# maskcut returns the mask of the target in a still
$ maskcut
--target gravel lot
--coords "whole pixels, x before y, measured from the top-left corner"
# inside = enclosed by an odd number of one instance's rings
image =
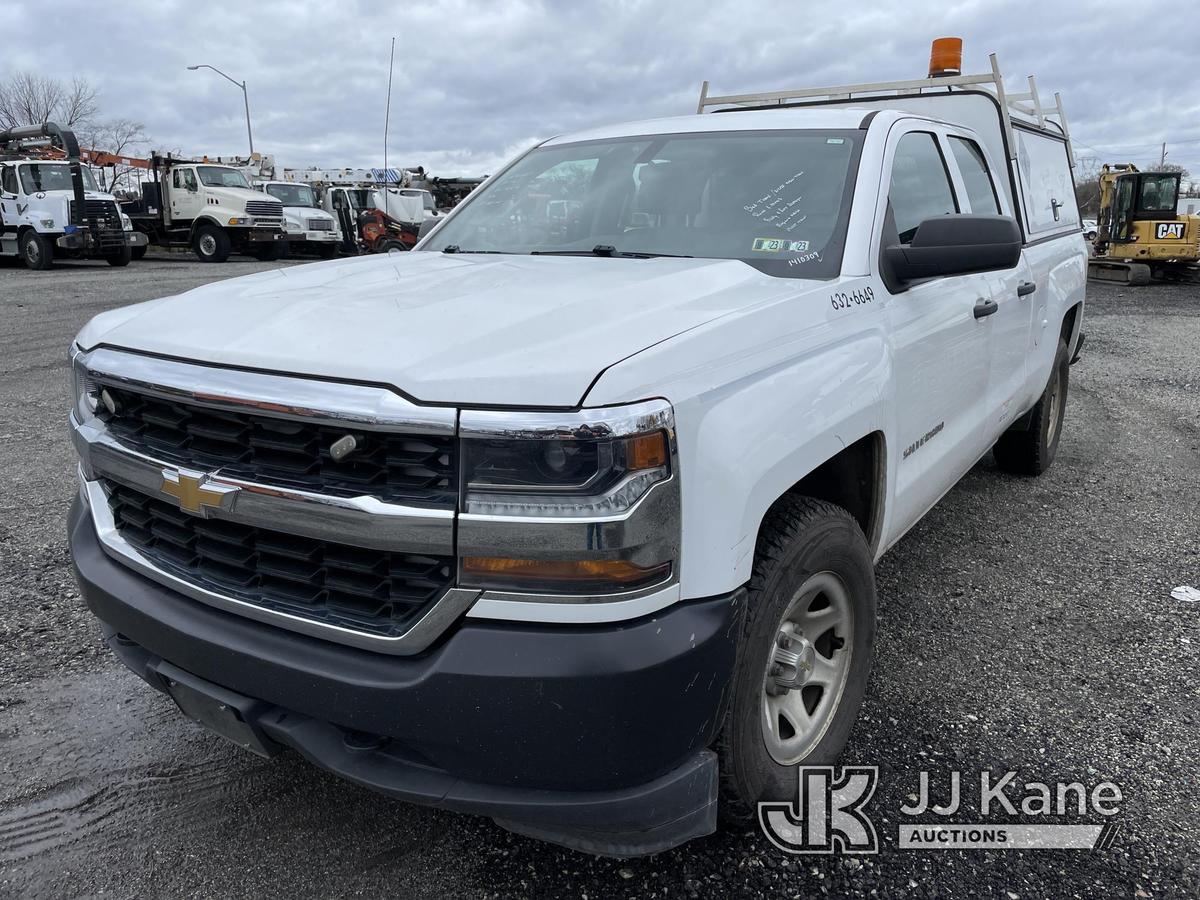
[[[1200,897],[1200,686],[1200,606],[1171,599],[1171,588],[1200,581],[1200,287],[1090,288],[1084,359],[1074,367],[1063,442],[1055,468],[1035,482],[1005,476],[986,458],[881,562],[878,657],[866,705],[843,762],[880,766],[880,788],[871,804],[884,845],[876,857],[787,857],[754,831],[722,833],[648,860],[598,860],[511,835],[487,821],[390,802],[332,778],[287,754],[271,762],[243,753],[194,726],[105,652],[70,576],[63,523],[74,488],[74,465],[65,432],[65,352],[71,336],[95,312],[276,265],[237,260],[215,267],[182,258],[149,258],[124,270],[76,262],[46,273],[0,268],[0,461],[6,485],[0,501],[0,896],[514,896],[873,895],[883,897]],[[898,811],[923,768],[936,780],[955,768],[974,784],[980,770],[1020,772],[1018,781],[1115,781],[1122,789],[1121,830],[1109,851],[900,851],[895,847]]]

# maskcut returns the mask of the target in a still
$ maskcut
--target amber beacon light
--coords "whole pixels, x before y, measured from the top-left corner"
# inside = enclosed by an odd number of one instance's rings
[[[955,75],[960,75],[962,70],[962,39],[954,37],[943,37],[934,39],[932,43],[928,77],[937,77]]]

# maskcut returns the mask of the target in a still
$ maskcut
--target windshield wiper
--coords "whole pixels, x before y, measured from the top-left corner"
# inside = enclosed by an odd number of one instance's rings
[[[472,249],[463,250],[457,244],[451,244],[443,248],[442,252],[445,254],[491,254],[512,255],[512,251]]]
[[[648,258],[666,257],[677,258],[693,258],[689,255],[660,253],[637,251],[619,251],[611,245],[600,244],[589,250],[563,250],[559,251],[543,250],[530,251],[530,255],[569,256],[595,256],[608,257],[639,258],[643,259]]]

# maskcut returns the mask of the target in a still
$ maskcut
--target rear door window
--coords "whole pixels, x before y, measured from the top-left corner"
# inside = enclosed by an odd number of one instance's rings
[[[925,132],[910,132],[900,138],[894,154],[889,193],[889,200],[901,243],[910,243],[921,222],[925,219],[958,212],[958,207],[944,159],[933,134]]]
[[[965,138],[950,136],[949,144],[963,179],[972,213],[1000,214],[1000,208],[993,181],[989,172],[985,158],[979,146],[973,141]]]

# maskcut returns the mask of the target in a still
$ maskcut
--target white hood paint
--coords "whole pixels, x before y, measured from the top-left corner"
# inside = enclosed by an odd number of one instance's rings
[[[420,402],[571,407],[577,405],[595,378],[607,367],[650,346],[719,317],[812,285],[767,276],[739,261],[687,259],[627,259],[444,254],[420,251],[300,266],[212,283],[174,297],[112,311],[93,318],[77,339],[85,350],[100,344],[214,364],[392,385]]]

